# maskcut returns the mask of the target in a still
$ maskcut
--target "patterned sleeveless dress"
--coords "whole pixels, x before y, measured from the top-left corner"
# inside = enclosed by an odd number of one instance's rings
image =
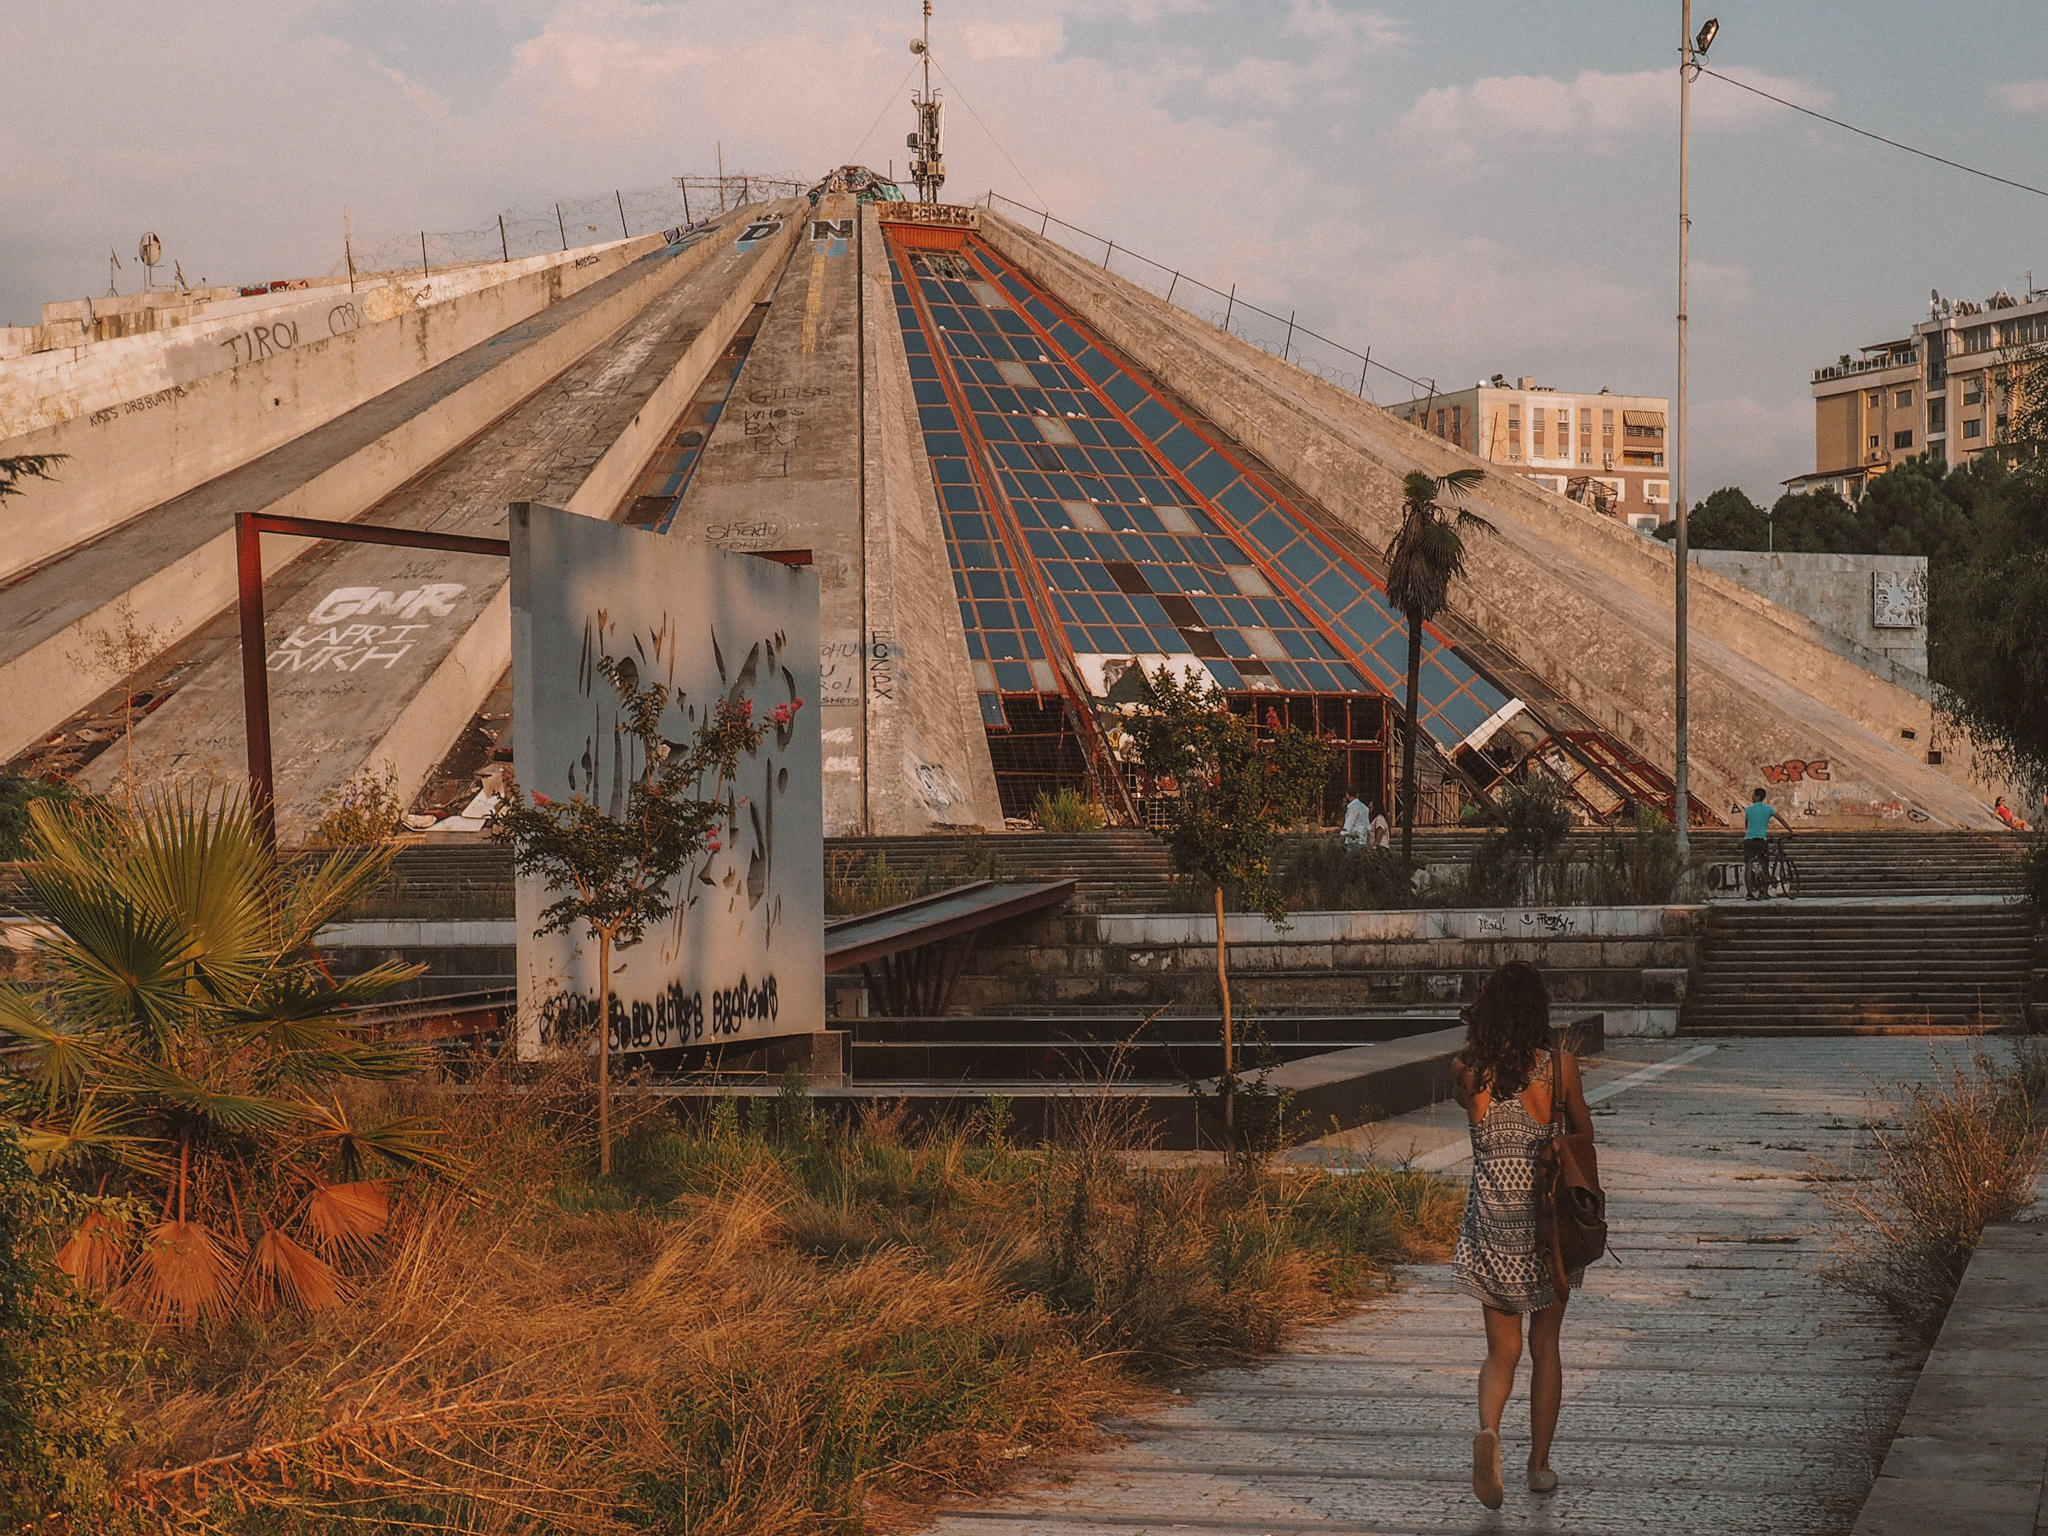
[[[1494,1095],[1482,1120],[1471,1126],[1472,1171],[1462,1225],[1452,1262],[1456,1288],[1498,1311],[1524,1314],[1542,1310],[1558,1299],[1546,1266],[1537,1254],[1534,1170],[1537,1156],[1554,1134],[1551,1124],[1535,1122],[1517,1095]],[[1543,1052],[1532,1070],[1532,1082],[1549,1072],[1549,1055]],[[1583,1269],[1566,1274],[1575,1290],[1583,1281]]]

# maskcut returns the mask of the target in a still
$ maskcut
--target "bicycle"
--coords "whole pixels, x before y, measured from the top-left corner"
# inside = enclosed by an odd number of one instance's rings
[[[1796,867],[1787,848],[1788,840],[1781,836],[1769,840],[1769,848],[1766,883],[1766,895],[1781,895],[1786,899],[1798,899],[1798,877]]]
[[[1752,846],[1746,843],[1743,876],[1743,892],[1748,899],[1760,900],[1775,896],[1796,900],[1798,884],[1796,867],[1787,849],[1787,839],[1782,836],[1768,839],[1765,849],[1759,853],[1750,851]]]

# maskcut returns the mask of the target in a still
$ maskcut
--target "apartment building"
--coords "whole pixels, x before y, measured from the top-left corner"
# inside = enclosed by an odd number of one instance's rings
[[[1502,375],[1466,390],[1414,400],[1389,408],[1396,415],[1521,476],[1650,532],[1670,517],[1670,484],[1667,463],[1667,401],[1660,397],[1618,395],[1604,388],[1596,393],[1565,392],[1523,376],[1510,387]]]
[[[1830,488],[1850,500],[1858,499],[1872,478],[1922,452],[1958,466],[2009,437],[2008,374],[2014,363],[2048,349],[2048,290],[2030,289],[2023,300],[2001,291],[1980,302],[1931,298],[1929,316],[1906,337],[1867,346],[1813,372],[1812,392],[1815,403],[1815,471],[1784,482],[1791,491]]]

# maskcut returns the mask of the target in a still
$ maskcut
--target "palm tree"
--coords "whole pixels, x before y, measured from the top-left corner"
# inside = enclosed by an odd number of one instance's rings
[[[420,1064],[414,1052],[364,1042],[349,1011],[418,971],[393,963],[336,984],[312,945],[318,930],[385,873],[389,852],[346,853],[299,872],[282,869],[241,801],[145,803],[132,818],[97,802],[34,801],[27,880],[49,918],[28,984],[0,987],[0,1032],[24,1049],[18,1072],[0,1090],[0,1134],[14,1133],[37,1171],[78,1191],[87,1212],[58,1255],[60,1268],[151,1318],[187,1324],[288,1299],[308,1308],[334,1304],[348,1293],[344,1270],[367,1254],[389,1219],[391,1182],[378,1174],[456,1170],[426,1123],[409,1116],[365,1124],[341,1092],[348,1081],[397,1076]]]
[[[1465,574],[1465,551],[1460,529],[1491,529],[1490,523],[1466,510],[1446,507],[1443,500],[1458,501],[1484,478],[1484,470],[1466,467],[1437,478],[1419,470],[1404,478],[1401,522],[1388,551],[1387,595],[1405,613],[1409,624],[1403,754],[1399,809],[1403,865],[1411,865],[1416,801],[1415,769],[1420,671],[1424,627],[1448,607],[1451,582]]]

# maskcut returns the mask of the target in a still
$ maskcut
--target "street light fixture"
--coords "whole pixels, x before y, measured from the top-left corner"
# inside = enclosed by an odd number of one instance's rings
[[[1675,530],[1675,735],[1674,818],[1676,851],[1682,868],[1690,857],[1690,815],[1688,713],[1689,658],[1687,616],[1689,552],[1688,545],[1688,506],[1686,494],[1688,315],[1690,88],[1719,29],[1718,19],[1709,19],[1695,37],[1691,22],[1691,0],[1682,0],[1677,332],[1678,366],[1675,430],[1673,436],[1673,495]]]

